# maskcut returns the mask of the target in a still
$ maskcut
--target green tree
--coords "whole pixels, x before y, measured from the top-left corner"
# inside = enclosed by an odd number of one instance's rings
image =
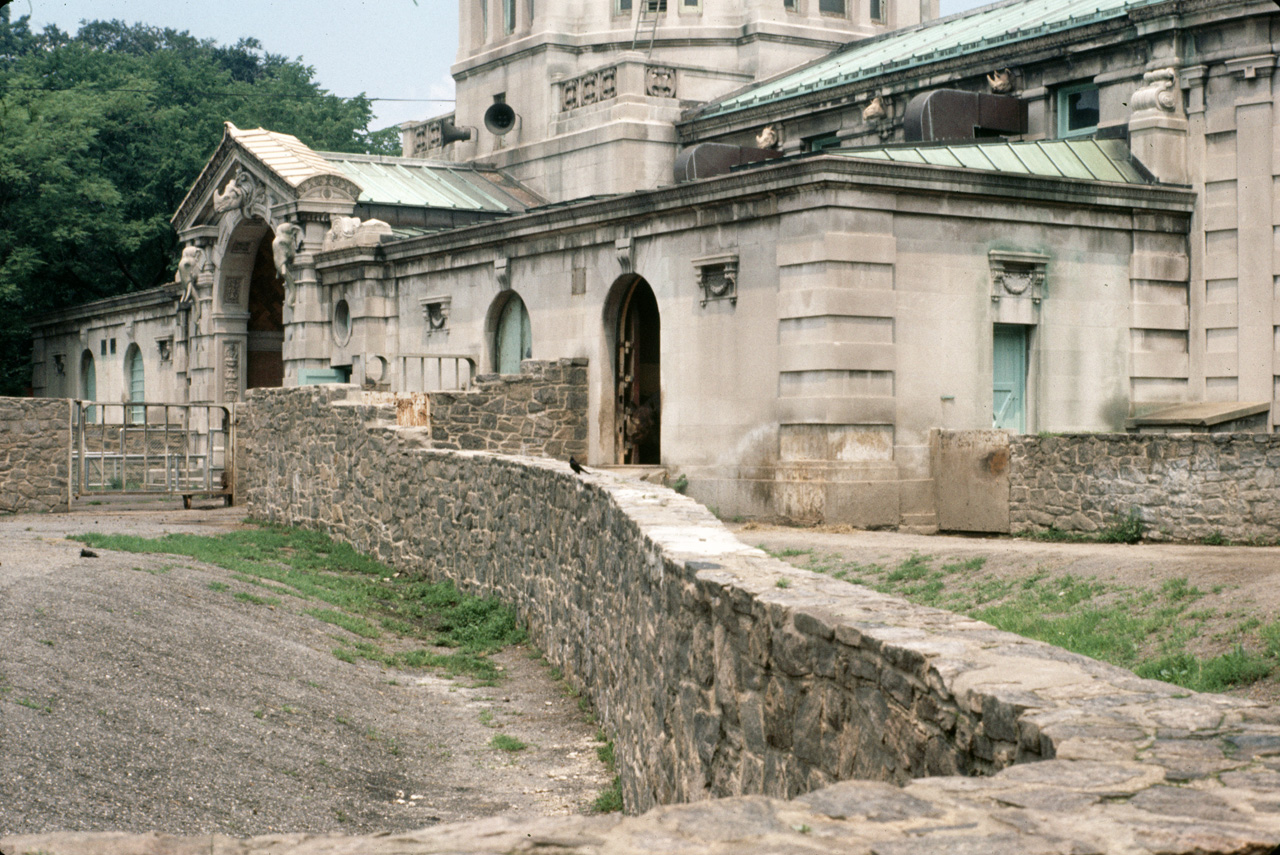
[[[318,87],[313,67],[265,51],[255,38],[225,46],[178,31],[112,20],[85,23],[74,37],[52,26],[34,33],[26,16],[15,20],[0,2],[0,394],[21,394],[29,382],[30,324],[56,311],[95,299],[155,287],[173,279],[177,242],[168,221],[221,138],[224,120],[248,128],[261,126],[294,135],[314,149],[398,154],[394,131],[370,132],[371,102],[365,95],[343,99]]]

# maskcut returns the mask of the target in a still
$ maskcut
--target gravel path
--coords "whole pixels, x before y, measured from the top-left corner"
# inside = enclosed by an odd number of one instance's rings
[[[0,520],[0,836],[67,830],[249,835],[290,831],[363,833],[402,830],[505,813],[550,815],[582,812],[612,778],[596,757],[595,728],[526,648],[513,648],[498,658],[508,676],[499,687],[475,688],[425,672],[397,672],[366,662],[347,664],[331,655],[339,629],[302,613],[303,602],[285,596],[273,607],[235,599],[235,593],[263,593],[216,567],[180,557],[98,551],[98,557],[81,557],[81,545],[64,537],[84,530],[156,536],[169,532],[219,532],[239,527],[240,509],[9,516]],[[517,753],[494,750],[488,743],[502,732],[530,745]]]

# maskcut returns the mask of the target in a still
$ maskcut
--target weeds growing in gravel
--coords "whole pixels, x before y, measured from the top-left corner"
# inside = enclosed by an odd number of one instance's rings
[[[982,572],[985,558],[943,561],[937,567],[932,556],[916,554],[892,566],[844,561],[838,556],[795,550],[774,554],[809,569],[915,602],[973,616],[999,628],[1130,669],[1140,676],[1166,681],[1195,691],[1218,692],[1264,679],[1280,668],[1280,620],[1266,625],[1257,620],[1241,622],[1229,634],[1230,649],[1221,654],[1197,656],[1192,649],[1208,621],[1221,617],[1214,610],[1191,607],[1208,595],[1184,578],[1167,579],[1153,589],[1137,589],[1069,575],[1053,577],[1041,572],[1022,579],[1006,579]]]
[[[505,734],[496,734],[490,741],[490,747],[507,752],[517,752],[526,749],[529,745],[518,739]]]
[[[268,590],[273,594],[321,603],[303,612],[369,641],[340,641],[333,654],[347,663],[364,659],[395,667],[432,667],[453,675],[470,675],[483,683],[496,681],[502,672],[489,658],[496,651],[525,639],[512,611],[498,602],[461,594],[451,582],[432,583],[407,579],[382,564],[319,532],[273,525],[266,525],[213,536],[174,534],[152,539],[128,535],[83,534],[71,538],[92,547],[137,553],[163,553],[181,555],[227,569],[236,580]],[[235,599],[256,604],[279,605],[279,599],[238,592]],[[445,654],[425,647],[406,651],[382,647],[403,647],[406,640],[449,650]],[[209,584],[211,590],[226,591],[225,582]]]

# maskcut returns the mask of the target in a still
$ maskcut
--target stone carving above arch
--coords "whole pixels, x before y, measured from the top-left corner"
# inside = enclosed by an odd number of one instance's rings
[[[243,217],[258,217],[269,222],[271,205],[266,184],[242,165],[238,165],[235,172],[221,191],[215,189],[212,202],[215,213],[224,215],[230,211],[239,211]]]
[[[343,176],[335,174],[320,174],[304,179],[298,186],[298,197],[300,201],[342,202],[354,204],[358,199],[362,191],[361,187]]]

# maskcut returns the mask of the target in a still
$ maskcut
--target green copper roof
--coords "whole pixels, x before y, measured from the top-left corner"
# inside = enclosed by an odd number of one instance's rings
[[[521,198],[517,188],[508,186],[502,174],[451,164],[410,159],[323,152],[322,156],[328,163],[362,188],[359,202],[474,211],[499,212],[503,213],[524,211],[531,200]]]
[[[822,154],[856,158],[922,164],[1019,174],[1139,184],[1151,183],[1133,166],[1127,145],[1118,140],[1096,140],[1088,139],[937,146],[903,147],[864,149],[828,149]]]
[[[1124,17],[1130,9],[1151,5],[1165,0],[1015,0],[984,7],[852,44],[819,61],[706,106],[698,115],[703,117],[729,113],[798,95],[867,79],[886,72],[902,70],[1004,44],[1010,44],[1114,18]]]

